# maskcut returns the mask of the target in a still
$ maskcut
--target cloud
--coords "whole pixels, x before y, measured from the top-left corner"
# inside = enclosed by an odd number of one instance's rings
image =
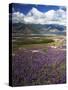
[[[33,8],[29,11],[31,12],[28,12],[27,16],[34,16],[38,18],[42,18],[40,17],[44,15],[44,14],[35,8]]]
[[[31,8],[33,9],[29,12],[27,14],[24,18],[24,22],[27,23],[42,24],[44,24],[46,20],[46,15],[43,13],[39,11],[35,8]]]
[[[45,14],[48,19],[49,20],[53,20],[54,17],[56,12],[55,10],[49,10],[49,11],[45,13]]]
[[[56,11],[56,13],[57,17],[61,19],[61,18],[64,19],[66,18],[66,12],[64,10],[60,9]]]
[[[19,12],[15,12],[13,13],[12,14],[12,22],[15,23],[23,22],[24,14]]]
[[[31,23],[36,24],[53,24],[51,23],[56,24],[61,24],[65,25],[66,21],[66,11],[65,11],[61,8],[55,11],[56,10],[50,10],[46,12],[45,13],[41,12],[35,8],[32,8],[27,14],[27,15],[22,14],[24,13],[17,12],[13,12],[12,15],[12,19],[13,23],[19,23],[17,22],[25,23],[29,24],[27,23],[33,24]]]
[[[46,15],[48,19],[48,23],[58,24],[62,24],[65,25],[66,23],[66,12],[64,10],[60,9],[56,10],[55,12],[55,10],[51,10],[47,12],[46,11]]]

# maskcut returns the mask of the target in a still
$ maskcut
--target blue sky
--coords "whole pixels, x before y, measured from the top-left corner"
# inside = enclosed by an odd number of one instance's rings
[[[33,7],[37,8],[38,10],[44,13],[50,10],[58,10],[59,8],[63,8],[61,9],[65,10],[67,9],[63,6],[54,6],[50,5],[52,6],[48,5],[43,5],[31,4],[22,4],[14,3],[16,4],[12,4],[13,10],[13,12],[17,12],[18,11],[26,15]]]

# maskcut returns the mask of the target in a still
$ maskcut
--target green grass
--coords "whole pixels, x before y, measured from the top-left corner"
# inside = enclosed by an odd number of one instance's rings
[[[18,48],[45,48],[45,46],[52,46],[53,45],[53,46],[60,46],[61,44],[59,41],[56,42],[56,41],[52,40],[56,38],[59,38],[57,36],[54,37],[54,36],[53,37],[51,36],[51,37],[46,36],[46,37],[37,37],[36,39],[35,37],[21,37],[21,38],[17,38],[15,39],[16,41],[12,42],[12,49],[13,49],[13,52],[16,51]],[[43,50],[46,51],[46,49]],[[60,38],[60,37],[59,37]]]
[[[20,40],[22,39],[18,40],[20,39],[17,40],[13,43],[18,45],[31,44],[36,44],[49,43],[54,42],[54,40],[50,39],[24,39]]]
[[[36,48],[41,47],[45,46],[50,43],[53,43],[55,41],[52,39],[47,38],[49,39],[46,38],[33,38],[29,39],[29,37],[27,38],[16,39],[16,41],[12,43],[13,52],[14,51],[15,51],[20,47],[25,48],[29,48],[38,47]]]

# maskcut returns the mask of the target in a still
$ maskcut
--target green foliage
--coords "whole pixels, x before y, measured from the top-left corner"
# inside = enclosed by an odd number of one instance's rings
[[[14,43],[18,45],[29,44],[37,44],[50,43],[55,41],[51,39],[30,39],[32,40],[28,39],[20,39],[22,40],[18,40],[15,42]]]

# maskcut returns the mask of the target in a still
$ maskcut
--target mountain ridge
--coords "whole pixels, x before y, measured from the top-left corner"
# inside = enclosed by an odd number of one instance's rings
[[[37,24],[30,24],[18,23],[14,23],[16,24],[12,24],[13,30],[14,31],[22,32],[24,34],[40,34],[53,33],[66,33],[66,26],[62,25],[54,24],[43,24],[45,25]]]

